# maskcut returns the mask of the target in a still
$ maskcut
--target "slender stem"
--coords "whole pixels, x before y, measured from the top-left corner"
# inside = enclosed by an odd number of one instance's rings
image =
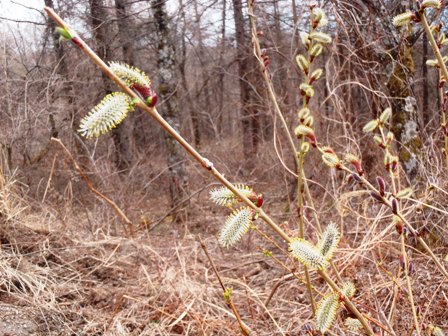
[[[401,250],[403,259],[404,269],[404,274],[406,279],[408,290],[408,294],[415,325],[416,331],[418,336],[421,336],[418,319],[415,306],[413,297],[412,286],[409,274],[409,263],[405,245],[405,237],[403,232],[400,236]]]
[[[445,82],[441,80],[441,71],[439,68],[439,92],[441,103],[441,125],[443,129],[444,139],[444,147],[445,163],[447,171],[448,169],[448,140],[447,127],[446,112],[446,108],[447,98],[444,92],[444,86]]]
[[[413,228],[413,227],[399,210],[396,214],[403,222],[409,230],[417,239],[424,248],[429,254],[430,256],[436,264],[438,268],[444,276],[448,279],[448,273],[438,257],[433,253],[431,249],[426,243],[417,230]],[[362,183],[368,187],[372,191],[382,198],[382,203],[392,209],[392,202],[385,198],[380,196],[380,194],[376,188],[366,179],[362,176],[358,175]],[[350,174],[357,174],[341,163],[340,168],[341,170],[345,171]],[[317,149],[323,154],[323,150],[317,145]]]
[[[297,208],[298,216],[299,237],[303,238],[304,229],[303,226],[303,200],[302,189],[304,173],[303,170],[303,155],[297,151],[292,135],[278,103],[274,88],[268,70],[265,66],[262,57],[261,47],[257,35],[257,30],[253,8],[253,0],[248,0],[248,11],[250,19],[252,36],[252,41],[254,48],[254,53],[262,69],[262,75],[267,86],[270,99],[286,133],[290,147],[293,151],[298,173],[298,210]],[[307,289],[310,300],[313,316],[315,316],[316,306],[314,298],[312,294],[311,282],[308,268],[304,266],[307,283]]]
[[[241,333],[246,336],[250,336],[250,329],[249,331],[242,320],[240,315],[235,305],[234,304],[232,295],[229,295],[229,297],[225,299],[231,309],[239,325],[241,330]],[[199,240],[201,247],[210,263],[214,272],[217,277],[224,294],[225,295],[228,291],[224,284],[212,258],[211,257],[205,244],[201,237],[199,235]]]
[[[76,36],[75,44],[90,58],[99,66],[101,70],[127,94],[138,101],[137,106],[142,109],[158,122],[163,129],[168,133],[195,159],[200,163],[202,167],[215,177],[221,184],[225,186],[241,199],[241,201],[258,213],[259,217],[263,220],[282,238],[288,243],[292,242],[291,238],[266,214],[264,210],[258,207],[244,195],[237,190],[213,165],[210,161],[203,157],[175,130],[165,121],[155,108],[148,107],[137,94],[127,87],[125,83],[118,78],[109,68],[88,46],[82,39]],[[358,317],[365,328],[369,336],[374,334],[372,330],[362,315],[349,299],[343,298],[350,311]],[[68,29],[68,25],[49,7],[44,7],[47,14],[52,18],[63,28]],[[333,290],[341,293],[340,289],[331,279],[325,271],[317,271]]]

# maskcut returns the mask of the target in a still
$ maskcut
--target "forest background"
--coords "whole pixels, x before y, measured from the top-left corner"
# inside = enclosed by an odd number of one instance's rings
[[[11,321],[16,335],[104,334],[131,335],[237,335],[238,327],[224,301],[220,287],[198,240],[201,236],[224,277],[245,320],[258,335],[301,334],[313,322],[304,287],[260,252],[266,243],[252,232],[236,248],[226,249],[219,246],[216,238],[226,215],[209,201],[207,192],[218,184],[190,159],[150,118],[138,109],[108,135],[86,141],[77,132],[81,118],[108,93],[117,89],[74,45],[60,42],[53,23],[42,10],[45,5],[55,9],[105,61],[124,61],[148,73],[159,96],[158,109],[167,120],[232,182],[248,184],[264,197],[263,209],[294,234],[296,219],[296,180],[287,168],[294,170],[294,159],[274,109],[254,53],[246,3],[240,0],[177,0],[162,2],[156,0],[22,1],[1,1],[0,155],[0,255],[0,321]],[[423,229],[432,248],[443,257],[447,255],[446,195],[427,187],[437,185],[443,192],[447,185],[441,113],[443,98],[440,91],[438,71],[425,65],[434,56],[421,26],[399,31],[391,22],[394,16],[405,11],[413,1],[317,1],[327,13],[332,43],[327,45],[317,64],[326,71],[317,84],[311,107],[318,139],[340,153],[355,153],[362,158],[363,167],[371,181],[384,174],[383,158],[370,136],[362,132],[363,126],[387,107],[392,107],[392,130],[402,166],[401,183],[413,187],[418,202],[408,201],[405,208],[415,226]],[[356,186],[347,177],[323,164],[320,155],[310,152],[304,166],[315,206],[305,206],[306,235],[312,237],[316,234],[311,213],[316,211],[325,223],[337,222],[343,234],[342,247],[337,259],[346,277],[353,279],[371,310],[387,310],[396,290],[388,271],[394,273],[400,262],[393,230],[385,231],[392,218],[370,198],[353,196]],[[309,23],[309,1],[255,1],[258,37],[269,62],[269,69],[281,109],[291,130],[297,125],[297,113],[303,102],[298,86],[304,81],[294,58],[305,50],[299,36]],[[446,328],[447,282],[437,278],[417,244],[410,243],[417,270],[415,296],[423,316],[422,325],[434,323]],[[411,330],[412,315],[402,295],[398,303],[395,325],[397,333]],[[112,206],[91,192],[83,176],[99,191],[114,201],[132,223],[125,223]],[[173,54],[173,64],[162,68],[158,51],[167,45]],[[85,175],[81,176],[64,148],[51,138],[59,138]],[[158,85],[167,70],[174,86]],[[0,333],[8,327],[6,322],[0,322]],[[437,210],[420,205],[430,202]]]

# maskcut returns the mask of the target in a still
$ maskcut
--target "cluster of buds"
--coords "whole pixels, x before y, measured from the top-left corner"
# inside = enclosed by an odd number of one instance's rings
[[[404,257],[402,254],[399,258],[399,262],[400,266],[403,271],[406,269],[405,260],[404,262]],[[407,271],[408,274],[412,274],[414,270],[413,264],[412,262],[408,260]]]
[[[103,100],[88,113],[81,121],[79,133],[87,138],[97,137],[108,132],[115,127],[125,119],[129,112],[134,110],[135,103],[138,103],[138,99],[133,99],[124,93],[119,92],[115,92],[105,96]],[[131,89],[140,96],[147,106],[154,107],[157,103],[157,95],[152,86],[150,79],[145,73],[138,69],[121,62],[109,62],[109,71],[125,83],[127,87]],[[60,36],[60,41],[71,41],[81,49],[85,49],[85,43],[68,27],[57,27],[56,31]]]
[[[363,132],[368,133],[374,133],[376,130],[380,130],[379,134],[374,134],[373,137],[374,142],[381,148],[385,150],[384,165],[387,171],[394,174],[398,174],[398,164],[399,160],[397,156],[390,154],[389,149],[393,143],[394,137],[393,133],[385,129],[388,123],[391,116],[392,112],[391,108],[386,108],[380,115],[378,118],[370,121],[363,127]]]
[[[408,11],[400,14],[394,17],[392,22],[396,27],[400,27],[407,26],[409,23],[414,22],[416,23],[421,22],[421,15],[425,15],[425,10],[432,8],[437,10],[441,9],[442,4],[442,0],[425,0],[421,1],[417,1],[417,11]]]
[[[227,218],[219,236],[219,241],[222,246],[227,247],[235,245],[247,232],[257,218],[259,213],[246,205],[235,210],[233,206],[240,204],[242,200],[228,188],[222,186],[220,187],[211,189],[209,194],[212,201],[217,205],[229,208],[233,211]],[[264,201],[262,194],[256,194],[253,189],[243,184],[237,184],[233,186],[239,193],[253,202],[257,207],[261,207]]]
[[[384,165],[387,171],[391,173],[396,174],[398,173],[398,167],[399,159],[397,156],[393,155],[388,152],[385,153],[384,161]]]
[[[304,80],[299,87],[299,91],[303,98],[303,107],[299,110],[298,115],[299,126],[295,130],[295,134],[301,139],[307,138],[313,146],[316,146],[316,139],[313,128],[314,120],[309,107],[309,103],[315,92],[314,83],[322,77],[324,69],[318,68],[313,69],[314,61],[323,51],[324,45],[331,42],[331,37],[327,34],[317,30],[328,25],[328,20],[323,10],[314,4],[310,4],[310,9],[311,13],[310,28],[310,32],[300,32],[300,39],[307,53],[296,55],[296,62],[298,67],[304,76]]]
[[[267,51],[266,49],[262,49],[261,51],[261,55],[263,62],[264,67],[264,71],[266,71],[268,68],[270,64],[270,59],[268,55],[267,56]]]

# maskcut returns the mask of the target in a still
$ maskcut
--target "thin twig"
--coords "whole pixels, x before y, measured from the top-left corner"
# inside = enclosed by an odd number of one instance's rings
[[[80,167],[70,152],[63,143],[60,139],[55,138],[51,138],[51,140],[59,144],[64,151],[67,156],[70,160],[80,176],[85,182],[88,188],[95,194],[102,199],[112,207],[116,212],[121,219],[128,227],[130,232],[130,236],[134,238],[134,231],[132,222],[130,220],[118,206],[115,202],[97,190],[84,171]],[[124,227],[125,233],[126,231],[126,227]]]
[[[72,40],[83,52],[87,56],[93,60],[107,76],[117,84],[124,92],[137,101],[136,106],[140,108],[146,112],[159,123],[161,127],[175,139],[193,158],[199,162],[204,169],[241,199],[241,201],[258,213],[259,218],[266,222],[278,235],[288,243],[292,242],[291,238],[266,214],[264,210],[258,207],[243,194],[218,171],[209,160],[203,157],[173,128],[166,121],[157,111],[155,108],[148,107],[143,100],[110,70],[110,69],[82,39],[76,35]],[[348,309],[359,319],[368,335],[373,335],[373,331],[363,316],[348,298],[344,297],[344,301]],[[46,12],[63,28],[72,31],[64,21],[49,7],[45,7]],[[325,271],[317,271],[321,276],[330,286],[335,292],[342,293],[341,289],[334,283]]]
[[[225,299],[232,311],[240,327],[242,335],[249,336],[250,334],[250,330],[246,327],[242,321],[237,309],[236,308],[233,302],[233,298],[232,295],[228,295]],[[211,257],[208,252],[207,248],[204,242],[200,236],[198,236],[201,247],[210,263],[214,272],[217,277],[224,294],[228,293],[228,289],[225,287],[217,269]]]

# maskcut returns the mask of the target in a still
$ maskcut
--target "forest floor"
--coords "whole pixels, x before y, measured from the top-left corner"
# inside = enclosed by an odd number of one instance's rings
[[[95,205],[85,208],[73,202],[66,208],[62,204],[49,206],[47,202],[31,202],[15,191],[14,182],[4,178],[1,184],[0,315],[0,336],[51,335],[241,335],[232,311],[226,304],[217,278],[200,244],[201,236],[226,287],[232,288],[232,297],[243,321],[251,331],[251,335],[309,335],[306,330],[314,325],[301,267],[287,258],[283,252],[287,246],[276,238],[277,247],[251,231],[235,248],[221,248],[217,241],[217,234],[229,211],[215,207],[208,199],[208,188],[199,193],[190,201],[187,215],[177,223],[167,211],[168,200],[161,196],[146,203],[144,213],[134,210],[135,237],[128,237],[113,211],[99,200],[92,198]],[[388,211],[364,198],[356,197],[348,201],[341,195],[336,205],[330,205],[331,198],[322,193],[319,199],[324,226],[332,219],[343,227],[343,238],[334,260],[345,279],[354,282],[357,288],[355,301],[372,320],[374,329],[380,335],[385,334],[379,326],[389,328],[384,324],[396,291],[396,307],[393,312],[396,336],[409,335],[413,322],[404,277],[395,278],[399,268],[400,244]],[[414,269],[412,275],[414,299],[424,328],[431,323],[448,329],[448,284],[418,244],[409,238],[408,243]],[[259,187],[266,195],[265,209],[292,235],[296,234],[294,212],[288,210],[291,203],[280,190],[284,186],[266,184]],[[442,217],[426,236],[436,254],[442,258],[448,254],[448,245],[445,238],[439,239],[432,233],[438,230],[445,233],[447,220]],[[343,319],[348,313],[341,308],[331,335],[355,335],[343,329]],[[310,272],[317,299],[328,289],[315,272]],[[265,248],[294,271],[300,280],[292,276],[272,258],[262,253]],[[316,232],[307,212],[307,237],[316,242]],[[264,224],[258,223],[261,230],[271,233]],[[435,222],[435,213],[426,218]],[[421,214],[411,221],[420,220]],[[259,175],[269,174],[269,169]]]

